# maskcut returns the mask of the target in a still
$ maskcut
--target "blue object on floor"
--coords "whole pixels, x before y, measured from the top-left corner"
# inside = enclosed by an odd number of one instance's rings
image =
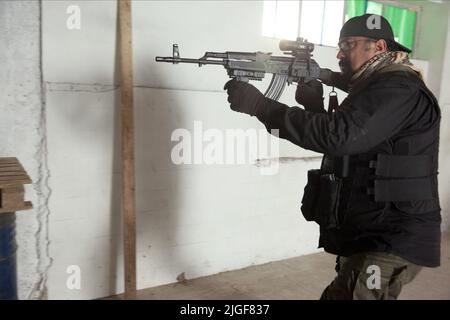
[[[16,254],[17,247],[15,237],[15,213],[0,213],[0,300],[17,300],[17,277]]]

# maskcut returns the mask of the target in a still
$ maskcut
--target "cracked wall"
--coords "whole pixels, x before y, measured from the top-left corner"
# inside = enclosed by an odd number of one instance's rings
[[[48,255],[48,216],[47,203],[49,192],[47,185],[48,172],[45,165],[46,156],[45,104],[42,98],[41,90],[40,29],[40,3],[36,1],[0,1],[0,60],[2,64],[2,71],[0,75],[0,116],[0,156],[13,156],[18,158],[33,181],[32,185],[26,187],[26,199],[33,201],[34,209],[17,213],[17,236],[18,250],[17,255],[19,299],[38,299],[46,297],[46,271],[50,263],[50,259]]]

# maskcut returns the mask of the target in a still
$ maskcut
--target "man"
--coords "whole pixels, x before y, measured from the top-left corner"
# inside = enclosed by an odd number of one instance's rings
[[[413,280],[422,266],[435,267],[440,265],[440,209],[437,188],[437,180],[440,110],[435,98],[425,85],[419,71],[407,60],[410,50],[395,42],[392,29],[387,20],[380,16],[364,15],[347,20],[340,33],[338,58],[341,72],[328,79],[323,79],[324,83],[345,89],[349,94],[333,113],[324,111],[322,83],[315,81],[298,85],[296,100],[306,108],[290,107],[264,97],[256,88],[249,84],[232,80],[225,85],[229,95],[228,100],[233,110],[255,116],[270,130],[279,128],[279,136],[301,147],[324,154],[321,169],[308,171],[308,181],[302,202],[302,211],[306,219],[316,221],[320,226],[319,246],[337,256],[336,277],[323,293],[321,299],[397,299],[403,285]]]

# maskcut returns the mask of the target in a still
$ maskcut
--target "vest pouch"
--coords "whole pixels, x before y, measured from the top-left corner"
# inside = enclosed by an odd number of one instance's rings
[[[302,200],[301,210],[303,215],[307,221],[314,221],[318,222],[319,218],[316,215],[317,210],[316,209],[317,203],[320,193],[320,178],[322,174],[322,170],[318,169],[308,170],[308,180],[306,185],[304,189],[304,192]]]
[[[421,201],[396,201],[392,202],[393,206],[398,210],[405,214],[410,215],[414,215],[429,214],[430,212],[439,211],[441,210],[438,199],[431,199],[433,200]]]
[[[339,203],[340,195],[342,187],[342,179],[337,177],[333,174],[324,174],[320,176],[320,192],[319,196],[317,200],[316,213],[317,218],[318,216],[318,222],[320,226],[326,229],[338,229],[340,226],[340,220],[338,212],[339,208]]]

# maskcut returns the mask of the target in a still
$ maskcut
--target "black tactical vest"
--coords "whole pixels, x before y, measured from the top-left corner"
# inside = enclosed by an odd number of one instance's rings
[[[440,249],[440,211],[437,182],[440,111],[435,97],[415,74],[411,79],[411,84],[423,93],[429,102],[428,108],[434,108],[436,116],[427,128],[419,128],[415,130],[403,130],[366,153],[350,156],[336,157],[324,156],[320,170],[314,170],[308,173],[308,185],[305,189],[302,210],[306,218],[318,222],[321,230],[319,246],[331,253],[345,256],[364,251],[380,251],[394,253],[416,264],[433,267],[439,265]],[[353,90],[340,106],[344,110],[346,105],[352,102],[352,98],[364,89],[367,85],[376,80],[381,73]],[[385,72],[405,71],[409,73],[409,68],[395,66]],[[315,192],[317,196],[309,197]]]

